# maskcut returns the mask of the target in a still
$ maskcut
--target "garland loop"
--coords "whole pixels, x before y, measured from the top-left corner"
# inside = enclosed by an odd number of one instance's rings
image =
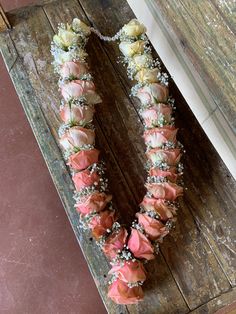
[[[64,151],[64,156],[71,171],[75,189],[75,208],[80,215],[82,227],[90,229],[94,237],[106,256],[110,261],[112,267],[109,273],[110,277],[108,295],[113,301],[119,304],[133,304],[143,299],[142,285],[146,279],[145,262],[154,259],[154,255],[159,252],[159,245],[174,225],[177,207],[176,199],[183,194],[180,177],[183,171],[183,165],[179,162],[183,151],[182,145],[176,140],[177,130],[174,125],[173,111],[174,107],[174,100],[169,96],[168,83],[168,75],[161,72],[159,61],[152,58],[151,52],[146,33],[146,28],[136,20],[132,20],[127,24],[113,37],[102,36],[97,30],[88,26],[76,18],[71,25],[60,24],[52,42],[51,51],[54,58],[53,64],[56,72],[60,75],[59,86],[63,100],[60,109],[60,115],[63,122],[59,130],[60,143]],[[92,31],[103,40],[110,41],[120,40],[119,48],[123,55],[120,60],[127,68],[128,77],[137,81],[130,94],[140,99],[140,108],[139,112],[144,122],[144,132],[143,136],[146,146],[147,162],[146,166],[148,174],[145,185],[147,192],[140,205],[140,209],[129,230],[118,223],[112,203],[112,197],[108,192],[108,181],[105,177],[104,164],[99,158],[99,152],[95,147],[95,132],[93,124],[94,106],[102,101],[97,93],[86,60],[87,54],[84,48]]]

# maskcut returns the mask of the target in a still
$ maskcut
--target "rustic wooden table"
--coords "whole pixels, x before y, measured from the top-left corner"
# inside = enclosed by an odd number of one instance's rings
[[[146,299],[137,306],[117,306],[106,298],[108,263],[88,233],[80,229],[78,216],[74,208],[73,196],[73,184],[59,148],[57,130],[60,123],[59,114],[60,97],[58,91],[56,76],[51,65],[50,43],[59,22],[71,21],[73,17],[78,17],[96,27],[107,35],[112,35],[134,16],[125,0],[79,0],[65,0],[63,1],[39,1],[39,5],[25,8],[12,12],[8,16],[13,29],[0,35],[1,51],[9,72],[48,167],[73,229],[87,261],[99,291],[109,313],[140,313],[144,314],[198,313],[213,313],[218,309],[233,302],[236,298],[234,287],[236,282],[235,273],[236,264],[235,253],[236,249],[234,244],[236,219],[234,212],[236,206],[235,183],[199,125],[173,82],[170,87],[171,93],[176,100],[177,110],[177,124],[180,129],[179,139],[184,145],[187,152],[184,159],[185,169],[184,181],[187,187],[178,215],[177,227],[162,245],[160,254],[157,259],[148,264],[149,278],[145,284]],[[96,118],[97,145],[101,151],[107,165],[107,173],[115,204],[119,211],[123,223],[130,223],[145,192],[143,185],[145,177],[143,166],[145,161],[144,146],[141,136],[143,126],[138,113],[138,101],[129,97],[131,84],[122,65],[117,63],[119,52],[116,43],[102,43],[93,35],[88,45],[89,59],[97,87],[103,99],[103,103],[97,107]]]

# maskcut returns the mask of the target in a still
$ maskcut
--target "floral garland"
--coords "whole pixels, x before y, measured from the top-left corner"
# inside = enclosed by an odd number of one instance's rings
[[[58,34],[54,36],[51,49],[54,60],[53,64],[56,72],[60,75],[59,86],[63,100],[60,109],[60,115],[63,122],[59,129],[60,143],[64,150],[64,156],[70,169],[75,187],[74,198],[76,202],[75,208],[80,215],[83,227],[91,229],[92,234],[110,262],[112,267],[109,273],[111,277],[108,290],[108,296],[115,302],[119,304],[133,304],[143,299],[143,291],[141,286],[146,279],[146,272],[143,265],[146,261],[154,259],[154,254],[158,253],[159,245],[172,227],[175,220],[177,206],[176,199],[183,194],[183,188],[176,183],[182,174],[183,167],[179,161],[182,153],[182,146],[176,139],[177,130],[174,125],[172,114],[174,106],[173,99],[169,98],[168,83],[168,76],[160,71],[160,65],[158,60],[153,60],[147,38],[145,34],[146,28],[136,20],[132,20],[126,25],[112,38],[105,37],[78,19],[74,19],[71,25],[59,24]],[[99,151],[94,147],[95,139],[94,127],[92,123],[94,112],[94,106],[102,101],[96,92],[92,76],[89,72],[86,60],[87,54],[84,47],[92,30],[103,40],[120,40],[119,48],[124,56],[121,61],[127,67],[128,77],[137,81],[130,94],[139,98],[141,103],[140,114],[145,124],[144,139],[147,148],[146,152],[148,176],[145,186],[147,190],[131,228],[127,229],[118,223],[112,203],[112,197],[108,192],[108,182],[104,175],[104,165],[99,159]]]

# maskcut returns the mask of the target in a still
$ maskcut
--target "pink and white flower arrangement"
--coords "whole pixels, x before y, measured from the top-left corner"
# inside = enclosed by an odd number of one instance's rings
[[[177,130],[174,125],[174,121],[172,116],[173,104],[169,97],[169,93],[167,75],[160,72],[159,61],[153,60],[145,33],[147,28],[136,20],[132,20],[124,26],[115,38],[120,38],[119,48],[124,56],[124,62],[127,66],[128,76],[136,80],[137,84],[132,88],[132,92],[141,102],[140,114],[143,120],[145,129],[143,137],[147,148],[146,152],[148,169],[147,181],[145,185],[147,192],[140,205],[140,212],[136,213],[136,219],[128,229],[118,223],[116,214],[111,202],[112,197],[107,190],[107,181],[104,176],[99,157],[99,151],[94,147],[95,141],[95,133],[92,123],[94,112],[94,105],[102,101],[97,93],[86,63],[87,54],[84,49],[84,45],[87,41],[92,29],[78,19],[74,19],[71,25],[61,25],[52,45],[52,53],[54,57],[54,65],[60,76],[60,91],[65,103],[60,107],[60,116],[63,122],[60,134],[60,143],[65,152],[66,163],[72,169],[72,177],[75,187],[75,208],[90,230],[106,256],[110,260],[112,267],[109,273],[111,278],[108,290],[108,297],[118,304],[135,304],[143,299],[144,295],[141,286],[146,279],[146,273],[143,262],[156,258],[154,253],[158,253],[159,244],[169,232],[176,218],[176,199],[183,194],[183,188],[179,183],[179,179],[182,173],[182,167],[180,163],[182,152],[182,147],[176,138]]]

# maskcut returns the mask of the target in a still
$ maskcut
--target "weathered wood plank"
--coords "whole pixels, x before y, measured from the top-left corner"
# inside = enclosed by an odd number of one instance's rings
[[[221,266],[223,271],[233,286],[235,283],[235,271],[236,267],[235,244],[235,216],[234,211],[236,207],[235,191],[236,187],[235,182],[205,135],[200,129],[198,122],[194,119],[190,110],[186,107],[178,90],[173,89],[173,95],[176,100],[178,108],[177,113],[178,126],[183,120],[185,125],[185,129],[180,128],[179,137],[185,147],[187,152],[184,159],[185,171],[184,181],[188,189],[185,194],[185,202],[191,211],[194,217],[194,221],[200,233],[203,234],[211,249],[207,253],[209,260],[211,259],[211,254],[214,254]],[[181,255],[174,258],[176,250],[171,252],[170,256],[171,269],[176,265],[176,258],[181,260]],[[202,244],[198,239],[195,243],[200,247]],[[189,230],[190,233],[198,238],[198,232],[194,235],[193,231]],[[199,277],[204,280],[207,273],[204,274]],[[209,290],[212,288],[210,283]],[[204,251],[199,254],[205,254]],[[184,264],[187,263],[185,258]]]
[[[190,313],[192,314],[234,314],[236,311],[236,302],[235,304],[236,298],[236,290],[232,289],[226,293],[219,296],[208,302],[208,303],[201,306],[195,310]],[[234,304],[234,305],[231,304],[235,303]],[[231,305],[233,306],[228,306]],[[225,309],[223,308],[226,307]]]
[[[56,129],[58,125],[58,112],[57,103],[59,99],[57,92],[57,85],[53,79],[54,75],[50,63],[51,59],[48,48],[52,35],[48,27],[45,17],[40,8],[31,9],[12,18],[15,24],[15,28],[11,35],[14,40],[17,49],[26,69],[27,74],[30,81],[39,98],[40,106],[54,136],[57,139]],[[153,278],[154,282],[150,280],[150,284],[160,291],[158,295],[158,300],[160,301],[161,313],[165,313],[177,306],[185,314],[188,310],[173,280],[164,260],[160,256],[159,263],[158,276]],[[102,132],[97,123],[98,144],[106,154],[106,158],[110,182],[111,190],[123,206],[124,217],[127,219],[128,214],[134,206],[133,196],[123,178],[113,158],[107,143],[103,141]],[[166,285],[165,289],[160,289],[156,284],[156,280],[161,281],[165,278]],[[96,254],[96,249],[93,256],[90,256],[90,252],[86,252],[89,263],[91,258],[92,268],[96,266],[93,264]],[[108,301],[107,306],[111,314],[118,309],[112,305],[111,307]],[[155,295],[151,289],[148,298],[152,300],[157,299]],[[106,286],[98,286],[103,297],[106,290]],[[154,310],[157,308],[156,302],[152,302]],[[171,306],[170,303],[172,299],[176,300]],[[28,38],[30,38],[30,44],[26,45]],[[23,58],[26,54],[28,56],[26,60]],[[103,259],[99,264],[103,266]],[[95,275],[95,282],[99,281]],[[50,84],[50,89],[45,86]],[[63,190],[63,185],[58,188]],[[51,11],[56,10],[52,6]],[[104,270],[106,273],[107,269],[105,266]],[[53,103],[54,108],[50,108]],[[74,15],[69,17],[70,20]],[[37,47],[41,44],[41,48]],[[82,241],[86,241],[87,237]],[[102,266],[98,267],[102,270]],[[168,294],[166,292],[168,286]],[[42,50],[39,53],[38,49]],[[42,70],[41,65],[44,65]]]
[[[9,72],[15,63],[18,57],[18,54],[15,48],[13,43],[9,38],[9,36],[7,36],[7,31],[5,35],[4,33],[1,37],[1,46],[0,46],[4,59],[7,69]],[[5,52],[7,53],[4,53]]]
[[[215,6],[217,10],[218,10],[225,22],[232,31],[236,34],[236,4],[235,0],[211,0],[211,1]]]
[[[173,236],[176,240],[167,240],[164,244],[162,250],[167,261],[182,292],[189,303],[189,307],[193,308],[205,302],[209,299],[217,295],[222,291],[227,291],[229,286],[222,271],[219,267],[213,253],[210,248],[206,243],[209,237],[201,232],[196,224],[197,215],[194,220],[191,213],[192,211],[192,203],[188,200],[182,204],[181,210],[179,213],[179,220],[181,222]],[[91,1],[80,0],[80,2],[93,25],[99,29],[100,31],[109,35],[114,35],[124,23],[133,17],[125,1],[113,2],[108,1],[96,4]],[[190,176],[191,182],[195,176],[195,185],[197,185],[199,180],[196,176],[201,159],[201,156],[196,164],[191,159],[194,154],[195,144],[189,139],[193,136],[190,125],[188,129],[185,125],[186,118],[190,122],[189,125],[194,122],[200,137],[204,136],[203,132],[196,123],[194,118],[187,109],[188,107],[183,98],[179,96],[177,88],[172,84],[171,92],[177,97],[177,105],[180,101],[182,105],[181,117],[178,122],[179,127],[185,127],[190,133],[184,141],[188,154],[190,154],[188,161],[188,167],[194,168],[193,175]],[[127,93],[129,93],[131,83],[128,81],[122,65],[116,63],[117,59],[120,54],[116,43],[103,43],[108,55],[117,71],[124,86],[127,87]],[[221,207],[223,202],[225,209],[227,205],[224,201],[224,195],[221,200],[221,205],[215,193],[215,186],[210,189],[213,196],[209,206],[216,207],[216,212],[222,210],[221,215],[225,213]],[[230,198],[234,199],[228,209],[233,219],[233,205],[235,200],[232,188]],[[202,148],[201,154],[205,155],[205,151],[210,145],[209,141],[205,141],[206,146]],[[230,265],[229,272],[233,278],[234,265]],[[211,183],[206,178],[209,174],[201,178],[201,182]],[[203,206],[202,202],[198,198],[198,204],[195,204],[195,208]],[[195,143],[200,143],[201,139],[194,137]],[[197,273],[201,273],[203,278],[200,282]],[[227,226],[232,228],[230,218],[227,222]],[[203,214],[203,220],[209,221],[209,218]],[[211,157],[208,153],[208,162],[211,163]],[[184,274],[182,267],[184,263],[186,266]],[[184,139],[186,130],[182,134],[181,139]],[[224,266],[227,269],[229,262],[227,261]],[[96,11],[96,15],[92,14],[92,9]],[[227,233],[223,238],[227,241]],[[217,271],[219,276],[214,278]],[[222,173],[226,171],[223,166]],[[232,178],[230,183],[234,186]],[[220,284],[215,286],[215,281]],[[109,24],[109,30],[107,30],[107,24]],[[231,254],[227,257],[231,259]],[[183,113],[187,110],[187,114]],[[217,156],[215,152],[213,156]],[[231,262],[235,262],[232,258]],[[191,269],[195,269],[194,273]],[[138,103],[134,101],[135,105]],[[219,249],[218,254],[220,255]]]
[[[138,178],[143,170],[142,164],[144,159],[143,152],[144,150],[142,141],[140,144],[140,134],[142,127],[136,116],[136,112],[124,92],[108,59],[104,57],[104,53],[99,42],[96,37],[93,37],[88,44],[89,58],[89,62],[94,75],[96,85],[99,91],[102,91],[103,104],[99,106],[96,115],[105,135],[109,140],[109,144],[117,159],[130,188],[134,191],[137,200],[139,201],[143,194],[136,190],[132,189],[132,185],[139,185]],[[145,301],[138,307],[131,306],[130,311],[144,313],[147,311],[154,312],[158,310],[161,314],[167,311],[174,311],[175,306],[184,313],[188,310],[177,288],[163,259],[160,256],[159,265],[151,266],[157,275],[149,280],[147,284],[147,289]],[[76,1],[60,1],[56,11],[52,6],[45,6],[45,11],[54,29],[56,29],[58,23],[64,20],[67,20],[74,16],[80,16],[81,11]],[[136,153],[136,159],[130,155],[133,143],[142,148]],[[134,173],[130,173],[130,164],[127,169],[127,164],[130,163],[130,157],[134,160],[138,169],[134,169]],[[165,278],[166,286],[160,287],[159,283]],[[138,121],[139,125],[132,130],[129,125],[134,126]],[[132,211],[134,216],[134,209],[137,208],[137,202]],[[141,163],[138,159],[138,152],[141,157]],[[131,139],[130,144],[126,145],[127,140]],[[134,134],[138,127],[140,131]],[[149,285],[153,289],[148,289]],[[115,195],[118,192],[114,190]],[[143,188],[143,184],[139,187]],[[86,16],[83,16],[84,21]],[[120,136],[122,140],[120,143]],[[113,121],[116,121],[115,125]]]
[[[235,92],[235,80],[236,76],[235,59],[235,35],[229,27],[225,20],[216,8],[211,1],[204,0],[196,1],[186,0],[188,1],[165,1],[165,3],[159,0],[150,0],[159,17],[168,28],[175,38],[177,43],[182,47],[182,52],[194,67],[201,77],[213,99],[226,118],[234,132],[236,132],[236,119]]]

